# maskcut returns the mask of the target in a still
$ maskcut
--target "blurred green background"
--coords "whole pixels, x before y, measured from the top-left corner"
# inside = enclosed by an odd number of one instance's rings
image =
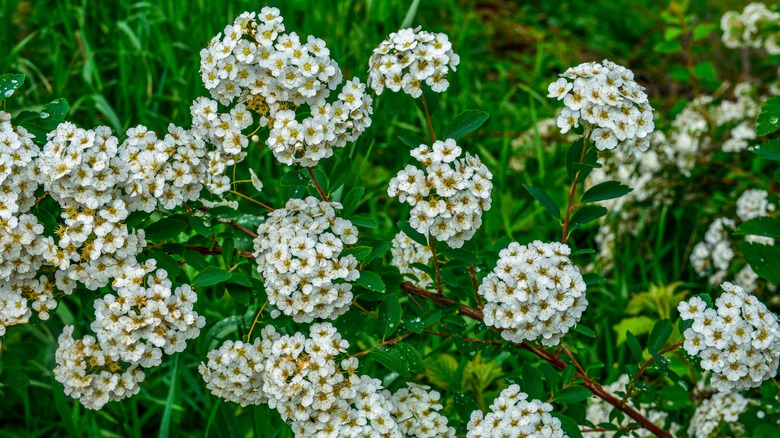
[[[541,118],[553,116],[559,105],[545,97],[547,85],[569,66],[606,58],[633,69],[657,110],[657,127],[665,127],[667,117],[700,91],[713,91],[722,81],[738,81],[741,68],[734,53],[722,46],[717,28],[687,54],[696,62],[709,59],[717,68],[717,82],[685,78],[685,53],[663,50],[665,28],[677,16],[699,23],[717,23],[724,11],[744,8],[745,2],[721,0],[695,1],[687,5],[657,0],[532,1],[468,0],[419,1],[382,0],[267,1],[106,1],[88,0],[28,1],[4,0],[0,5],[0,72],[25,73],[26,86],[5,103],[11,113],[37,108],[56,98],[65,97],[72,107],[68,119],[87,129],[107,124],[120,134],[139,123],[159,132],[172,123],[188,128],[190,101],[205,94],[198,72],[200,49],[240,13],[267,5],[279,7],[288,32],[322,37],[346,75],[365,79],[370,51],[411,14],[413,25],[448,34],[462,60],[433,116],[435,127],[443,127],[462,110],[473,108],[490,112],[490,118],[480,131],[464,140],[464,150],[478,152],[494,174],[493,206],[476,240],[486,248],[504,236],[521,242],[557,239],[559,228],[520,186],[525,182],[542,187],[562,202],[567,191],[562,146],[535,144],[524,150],[512,150],[511,141]],[[52,374],[54,352],[64,312],[78,321],[77,301],[65,302],[48,324],[10,328],[1,362],[23,361],[31,381],[22,390],[0,389],[0,436],[146,436],[158,433],[169,394],[173,397],[170,435],[246,436],[289,436],[289,432],[265,406],[241,409],[209,395],[196,369],[209,347],[196,341],[180,356],[177,370],[171,357],[148,375],[140,395],[92,413],[65,396]],[[603,305],[586,316],[600,332],[599,345],[612,345],[610,325],[619,319],[631,292],[647,290],[650,284],[693,279],[680,268],[697,214],[680,205],[663,212],[664,227],[648,229],[642,238],[656,245],[654,259],[648,262],[635,255],[643,251],[641,242],[620,242],[626,265],[595,294],[597,301],[602,293],[613,305]],[[374,124],[354,147],[367,165],[361,179],[369,198],[360,208],[380,215],[376,236],[390,239],[403,212],[385,194],[387,180],[410,160],[407,146],[397,140],[398,135],[425,135],[423,116],[408,96],[386,93],[375,100]],[[258,151],[267,185],[282,172],[266,151]],[[216,304],[198,302],[212,327],[212,315],[228,314],[235,309],[214,298]],[[594,227],[574,235],[574,247],[591,247]],[[512,171],[507,164],[515,153],[527,157],[524,172]],[[624,349],[593,352],[615,359]],[[330,158],[322,166],[332,168],[336,161]],[[602,370],[614,380],[617,370]]]

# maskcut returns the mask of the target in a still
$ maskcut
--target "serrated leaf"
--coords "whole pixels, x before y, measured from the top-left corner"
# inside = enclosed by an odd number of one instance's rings
[[[185,222],[175,219],[162,219],[144,228],[146,241],[156,242],[171,239],[177,237],[187,228],[187,224]]]
[[[765,245],[757,243],[741,242],[738,246],[746,261],[759,277],[776,284],[780,284],[780,247]]]
[[[560,220],[560,209],[550,196],[540,189],[534,187],[527,184],[523,184],[523,187],[536,199],[557,219]]]
[[[648,341],[648,348],[657,351],[663,347],[672,333],[673,327],[669,319],[661,319],[655,323],[651,331]]]
[[[400,230],[404,232],[406,235],[419,244],[427,247],[428,245],[426,236],[414,229],[408,222],[404,221],[398,221],[397,224]]]
[[[457,381],[458,377],[458,371],[459,365],[457,360],[452,356],[446,353],[431,355],[424,361],[425,367],[425,373],[428,380],[434,385],[446,390],[452,386],[457,388],[461,382]]]
[[[765,159],[775,161],[780,161],[780,140],[771,140],[756,147],[753,151],[757,155]]]
[[[390,370],[398,374],[403,377],[409,377],[411,373],[410,369],[405,357],[396,349],[391,346],[374,347],[368,354],[368,356],[386,367]]]
[[[378,328],[380,333],[384,339],[392,335],[399,327],[401,319],[401,308],[398,299],[395,295],[388,295],[381,303],[378,310]]]
[[[576,209],[570,218],[569,229],[572,230],[576,229],[607,214],[608,210],[602,206],[589,204],[591,205],[583,205]]]
[[[381,278],[377,273],[365,270],[360,270],[360,276],[355,282],[355,283],[375,292],[385,292],[385,285]]]
[[[524,361],[522,367],[523,391],[526,392],[531,399],[537,399],[541,397],[543,388],[540,373],[526,361]]]
[[[606,181],[590,188],[583,195],[581,200],[582,204],[586,203],[597,202],[621,197],[633,190],[631,188],[616,181]]]
[[[734,233],[736,235],[754,235],[774,238],[776,239],[780,239],[780,218],[776,217],[770,217],[761,217],[755,218],[741,224]]]
[[[458,115],[453,121],[445,130],[442,137],[446,139],[451,138],[456,140],[468,133],[478,129],[488,119],[489,115],[488,113],[480,110],[469,109]]]
[[[780,96],[777,96],[770,99],[762,106],[761,111],[758,117],[758,121],[756,131],[757,136],[765,136],[774,132],[780,128]]]
[[[17,89],[18,90],[23,84],[25,79],[25,75],[21,74],[4,74],[0,76],[0,103],[6,99],[11,97]]]
[[[643,358],[642,353],[642,349],[638,341],[634,335],[631,331],[626,331],[626,342],[631,352],[633,358],[636,363],[642,362]]]
[[[574,403],[582,401],[587,399],[590,395],[590,391],[586,388],[580,385],[571,385],[560,390],[556,392],[553,396],[552,401],[560,403]]]
[[[191,283],[191,288],[200,288],[215,285],[226,281],[230,279],[233,274],[231,272],[215,266],[208,266],[203,270],[197,274],[196,274]]]

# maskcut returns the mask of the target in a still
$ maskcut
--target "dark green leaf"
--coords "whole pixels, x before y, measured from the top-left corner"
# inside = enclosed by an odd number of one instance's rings
[[[172,279],[176,277],[180,273],[180,268],[177,261],[172,257],[164,252],[156,248],[152,248],[148,250],[150,256],[157,261],[157,267],[164,269],[168,273],[168,277]]]
[[[776,284],[780,284],[780,246],[772,246],[755,243],[741,242],[738,246],[744,258],[757,275],[762,278]]]
[[[233,220],[239,217],[241,214],[239,211],[228,206],[218,206],[208,210],[210,217],[215,219],[224,220]]]
[[[17,89],[19,89],[23,84],[25,79],[25,75],[21,74],[4,74],[0,76],[0,103],[6,99],[11,97]]]
[[[400,135],[399,138],[402,142],[412,148],[416,148],[426,143],[426,141],[420,137],[411,135],[408,136],[404,135]]]
[[[328,189],[328,193],[332,193],[343,185],[347,180],[351,172],[352,168],[352,161],[350,157],[345,157],[339,161],[334,170],[330,179],[330,185]]]
[[[571,214],[569,229],[572,230],[576,229],[607,214],[608,211],[604,206],[592,205],[583,205],[576,209],[572,215]]]
[[[698,64],[694,67],[693,72],[698,78],[704,81],[709,82],[716,81],[718,80],[716,71],[714,65],[711,61],[706,61]]]
[[[527,184],[523,184],[523,187],[546,208],[556,219],[560,220],[560,209],[552,199],[550,196],[540,189],[534,187]]]
[[[205,237],[209,237],[212,235],[210,222],[203,218],[195,216],[189,216],[189,222],[194,231],[201,235]]]
[[[162,219],[144,228],[146,241],[154,242],[171,239],[178,236],[187,228],[187,224],[185,222],[175,219]]]
[[[379,225],[376,220],[372,215],[368,214],[357,214],[349,217],[349,219],[353,225],[360,227],[369,228],[375,228]]]
[[[385,285],[380,276],[374,272],[363,270],[360,272],[360,276],[355,282],[355,283],[375,292],[385,292]]]
[[[583,279],[585,283],[587,286],[591,286],[601,284],[605,282],[606,280],[605,278],[593,272],[590,272],[583,275]]]
[[[631,352],[633,358],[636,363],[642,362],[643,358],[642,353],[642,349],[638,341],[634,335],[630,331],[626,331],[626,342]]]
[[[735,232],[734,235],[755,235],[774,238],[775,239],[780,239],[780,218],[776,217],[770,217],[761,217],[755,218],[741,224]]]
[[[563,369],[562,379],[561,379],[564,385],[570,382],[574,376],[576,371],[575,367],[572,365],[568,365]]]
[[[183,253],[184,258],[187,264],[199,270],[205,269],[210,265],[203,255],[195,251],[187,249]]]
[[[420,316],[412,315],[405,315],[402,320],[402,324],[408,329],[416,333],[420,333],[424,330],[425,326],[424,322]]]
[[[586,326],[579,324],[574,326],[573,330],[583,335],[591,338],[595,338],[596,336],[595,332],[593,330]]]
[[[310,185],[311,181],[309,178],[305,177],[299,173],[294,171],[290,171],[282,176],[280,180],[280,185],[284,187],[299,187],[304,188]]]
[[[423,359],[419,352],[410,343],[399,343],[395,345],[400,355],[407,363],[410,373],[414,375],[422,373],[424,370],[424,364]]]
[[[652,349],[656,351],[662,349],[672,332],[673,328],[672,324],[669,319],[661,319],[655,323],[650,333],[648,341],[648,349]]]
[[[489,114],[483,111],[471,109],[469,109],[458,115],[455,119],[445,130],[441,138],[447,139],[451,138],[456,140],[464,135],[477,129],[488,119]]]
[[[761,111],[758,117],[758,122],[756,130],[756,134],[759,136],[765,136],[774,132],[780,128],[780,96],[777,96],[770,99],[762,106]]]
[[[582,149],[584,144],[584,140],[580,137],[571,144],[567,149],[565,158],[565,162],[569,179],[569,181],[573,181],[576,175],[577,169],[574,168],[574,164],[579,162],[582,156]]]
[[[767,142],[760,145],[753,150],[754,153],[765,159],[775,161],[780,161],[780,140],[772,140]]]
[[[597,202],[610,199],[618,198],[632,191],[631,188],[616,181],[606,181],[590,188],[583,195],[581,201],[583,203]]]
[[[392,371],[403,377],[409,377],[411,374],[410,369],[405,356],[396,349],[391,346],[383,346],[381,347],[376,347],[369,352],[368,356],[380,363]]]
[[[231,273],[221,268],[214,266],[209,266],[197,274],[196,274],[191,283],[192,288],[197,288],[209,286],[224,282],[230,279],[232,275]]]
[[[406,235],[419,244],[428,247],[427,237],[410,226],[408,222],[404,221],[400,221],[396,223],[402,232],[403,231]]]
[[[388,295],[381,303],[378,310],[378,328],[383,339],[388,337],[394,333],[399,327],[401,318],[401,308],[398,299],[395,295]]]
[[[54,127],[62,121],[63,121],[69,109],[69,105],[66,99],[62,98],[58,98],[44,106],[39,114],[42,124],[47,125],[54,125]]]
[[[449,258],[463,262],[467,264],[473,264],[477,265],[481,262],[474,252],[463,250],[465,249],[449,249],[437,254],[440,256]]]
[[[225,261],[225,265],[229,267],[232,266],[233,256],[234,251],[235,247],[235,241],[231,238],[227,237],[222,240],[222,252],[223,260]]]
[[[561,423],[561,429],[564,433],[564,436],[571,438],[583,438],[583,434],[582,434],[578,425],[576,421],[565,415],[561,414],[557,412],[551,412],[551,415],[559,419]]]
[[[465,423],[469,422],[471,413],[480,408],[479,407],[474,397],[471,393],[455,393],[454,396],[454,402],[455,408],[461,420]]]
[[[590,395],[590,391],[586,388],[582,386],[578,385],[571,385],[560,390],[556,392],[553,396],[552,401],[562,403],[574,403],[582,401],[587,399]]]
[[[373,248],[366,246],[354,246],[346,248],[341,252],[341,257],[352,254],[358,261],[362,262],[371,252]]]
[[[355,187],[348,192],[344,198],[342,204],[343,208],[341,212],[342,217],[347,217],[351,215],[355,210],[358,204],[364,193],[365,188],[361,187]]]
[[[548,389],[552,392],[557,391],[560,381],[557,370],[553,366],[546,362],[541,362],[539,366],[544,376]]]
[[[522,367],[523,391],[526,392],[531,399],[538,399],[541,397],[543,388],[540,373],[533,367],[532,367],[528,361],[524,361]]]

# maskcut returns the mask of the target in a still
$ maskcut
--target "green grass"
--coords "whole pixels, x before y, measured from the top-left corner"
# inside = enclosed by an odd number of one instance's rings
[[[484,127],[462,141],[465,150],[478,153],[494,174],[493,205],[474,241],[480,249],[489,250],[505,236],[522,243],[537,239],[558,239],[560,227],[522,188],[522,183],[542,187],[562,206],[568,191],[563,147],[545,148],[538,139],[522,173],[508,168],[512,138],[558,108],[545,97],[547,84],[570,65],[606,58],[630,66],[648,88],[655,106],[666,109],[691,95],[681,87],[670,87],[666,69],[680,60],[662,57],[651,50],[663,31],[655,1],[538,2],[537,6],[500,0],[422,2],[412,15],[409,1],[349,0],[317,2],[294,0],[266,2],[280,8],[288,31],[323,37],[347,76],[365,78],[370,51],[410,15],[412,24],[449,34],[462,63],[432,117],[438,131],[464,109],[475,108],[491,113]],[[171,123],[188,127],[190,101],[205,93],[198,74],[199,50],[241,12],[261,5],[255,1],[214,2],[203,0],[153,2],[68,0],[53,2],[7,0],[0,5],[1,72],[20,72],[27,75],[26,87],[6,104],[13,114],[64,96],[71,104],[69,119],[86,128],[107,124],[120,134],[141,123],[160,133]],[[0,365],[8,369],[18,365],[27,371],[31,381],[19,390],[0,388],[0,436],[214,436],[292,436],[291,432],[267,406],[242,408],[209,395],[196,367],[218,340],[244,335],[254,310],[214,294],[201,297],[198,310],[209,320],[199,339],[155,370],[150,370],[138,396],[92,413],[62,393],[62,388],[52,377],[56,339],[64,324],[89,324],[90,315],[77,297],[65,299],[49,323],[9,328]],[[698,286],[685,268],[691,233],[707,226],[678,203],[638,230],[640,238],[625,237],[616,256],[622,263],[606,283],[588,290],[594,300],[603,304],[588,311],[584,323],[600,333],[591,360],[617,364],[596,371],[611,380],[619,375],[629,353],[625,345],[615,347],[612,325],[619,321],[630,297],[653,283],[666,284],[682,279],[691,287]],[[374,236],[389,239],[396,231],[395,222],[404,219],[405,209],[385,195],[387,179],[409,162],[408,148],[396,138],[400,135],[426,136],[424,116],[408,96],[385,93],[375,100],[374,124],[360,140],[320,165],[328,174],[342,155],[361,165],[335,200],[359,184],[367,188],[360,210],[374,215],[380,222]],[[270,188],[267,201],[278,207],[284,201],[273,182],[288,169],[278,165],[267,150],[252,150],[246,164],[258,170]],[[698,5],[700,17],[712,21],[741,2],[721,1]],[[571,243],[577,248],[591,248],[595,227],[576,232]],[[230,331],[218,323],[235,316],[244,320]],[[524,356],[507,358],[505,370],[512,373]],[[583,267],[593,260],[588,254],[575,261]],[[706,48],[696,56],[723,56]],[[638,256],[653,251],[652,260]],[[368,374],[379,365],[367,364]]]

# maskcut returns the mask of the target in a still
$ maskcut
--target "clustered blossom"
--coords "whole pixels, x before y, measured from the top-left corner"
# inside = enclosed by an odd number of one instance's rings
[[[452,139],[437,141],[431,147],[423,144],[411,151],[411,155],[425,166],[424,171],[410,164],[389,181],[388,195],[412,206],[409,222],[412,228],[425,235],[433,236],[436,240],[446,242],[451,248],[460,248],[466,241],[471,239],[482,222],[482,213],[491,208],[492,174],[478,157],[466,153],[464,158],[459,158],[463,150]]]
[[[540,400],[529,400],[527,394],[520,391],[519,385],[513,384],[502,391],[490,406],[490,412],[486,415],[480,410],[473,411],[467,426],[467,438],[501,437],[538,436],[554,438],[566,436],[561,428],[561,423],[559,419],[551,415],[554,406]]]
[[[716,308],[708,308],[702,298],[696,297],[680,303],[678,310],[684,320],[693,320],[693,325],[684,332],[684,348],[689,355],[700,357],[702,369],[712,371],[711,385],[717,390],[722,392],[743,390],[760,386],[763,381],[771,378],[776,374],[780,360],[780,325],[777,320],[777,316],[772,313],[754,296],[748,294],[739,286],[724,282],[721,286],[724,292],[715,302]]]
[[[495,268],[483,281],[478,290],[485,301],[483,313],[485,324],[502,330],[502,338],[516,343],[540,338],[543,345],[550,346],[558,344],[571,327],[578,323],[588,303],[585,296],[586,285],[579,270],[569,259],[570,249],[566,244],[535,241],[526,246],[514,242],[498,254],[500,258]]]
[[[358,231],[349,220],[337,217],[333,204],[308,197],[304,199],[290,199],[285,206],[270,213],[264,223],[259,226],[254,245],[258,269],[264,279],[269,302],[285,314],[293,317],[296,322],[310,322],[316,318],[333,319],[347,311],[352,301],[351,282],[359,278],[358,261],[353,255],[341,256],[344,246],[357,243]]]
[[[184,284],[172,291],[172,283],[165,270],[159,269],[155,273],[150,273],[155,264],[149,264],[127,271],[112,283],[117,295],[108,294],[94,302],[95,318],[91,325],[103,352],[111,357],[146,368],[160,365],[163,352],[169,354],[183,351],[186,347],[186,341],[198,337],[201,328],[205,325],[205,318],[195,312],[193,307],[198,297],[188,284]]]
[[[422,288],[425,288],[432,283],[432,279],[429,274],[411,265],[418,264],[428,265],[432,255],[428,247],[420,244],[410,238],[403,232],[399,232],[394,238],[392,242],[391,252],[392,256],[392,264],[400,270],[401,274],[410,274],[418,279],[417,285]]]
[[[751,189],[744,191],[737,201],[737,215],[742,222],[756,218],[765,216],[770,212],[774,210],[774,205],[768,202],[768,192],[764,190]]]
[[[724,423],[728,423],[732,433],[736,436],[744,436],[745,431],[743,426],[739,423],[738,418],[748,407],[752,402],[743,396],[738,392],[722,392],[717,393],[706,399],[697,407],[690,421],[687,431],[688,435],[695,438],[707,438],[712,436],[719,428]]]
[[[393,407],[391,412],[402,435],[407,437],[424,438],[456,438],[456,433],[454,427],[448,427],[448,419],[440,413],[443,407],[439,402],[440,394],[427,386],[408,382],[406,388],[401,388],[389,398]],[[385,397],[389,397],[389,392],[385,391]]]
[[[36,216],[28,212],[36,203],[35,190],[39,187],[40,171],[36,162],[41,150],[32,141],[33,136],[22,127],[14,127],[10,122],[11,117],[9,113],[0,110],[0,336],[4,335],[7,326],[27,323],[34,310],[42,320],[48,319],[50,311],[57,307],[53,292],[53,285],[45,275],[38,276],[39,269],[50,257],[54,242],[51,237],[43,236],[44,228]]]
[[[722,42],[728,47],[733,49],[750,48],[759,49],[763,48],[769,54],[780,54],[780,30],[777,25],[780,20],[780,13],[769,9],[762,3],[749,3],[741,13],[734,11],[727,11],[721,19],[721,28],[723,32]]]
[[[88,409],[99,409],[107,402],[129,397],[138,392],[137,384],[143,381],[144,375],[141,369],[161,365],[163,353],[168,354],[184,351],[187,340],[197,338],[206,320],[194,311],[193,306],[198,297],[188,285],[182,285],[171,291],[172,284],[164,270],[158,270],[151,275],[147,275],[155,270],[156,262],[152,259],[138,265],[125,266],[124,271],[113,281],[112,286],[117,295],[107,294],[103,298],[95,300],[95,319],[90,326],[96,337],[88,335],[77,341],[72,338],[74,326],[66,326],[58,341],[56,357],[55,379],[64,385],[66,394],[78,399]]]
[[[330,51],[323,40],[310,35],[304,40],[294,32],[287,34],[278,8],[264,7],[259,14],[245,12],[212,39],[201,52],[200,71],[204,85],[216,101],[202,98],[206,108],[197,112],[208,117],[209,129],[219,133],[219,125],[225,125],[224,118],[230,119],[228,115],[216,116],[217,102],[244,113],[250,111],[259,114],[259,126],[270,129],[266,144],[281,163],[311,166],[333,154],[333,148],[342,147],[358,138],[371,123],[372,99],[365,91],[365,85],[356,78],[345,82],[338,64],[330,58]],[[233,151],[246,147],[246,139],[237,130],[226,143],[234,143]],[[341,85],[336,102],[328,103],[328,97]],[[248,126],[253,120],[247,114],[244,119]]]
[[[613,418],[610,422],[610,413],[615,408],[601,399],[596,397],[591,397],[587,408],[586,419],[594,425],[598,425],[602,423],[612,423],[621,427],[626,427],[634,421],[629,417],[624,416],[622,421],[618,422],[617,418]],[[665,423],[668,416],[666,412],[654,409],[654,406],[640,403],[638,407],[632,400],[628,400],[627,405],[634,408],[641,414],[657,426],[661,428],[665,428]],[[629,383],[629,379],[628,375],[624,374],[619,377],[617,381],[603,387],[609,394],[625,393]],[[604,431],[598,432],[588,431],[588,437],[601,438],[611,438],[617,433],[613,431]],[[634,435],[641,437],[649,437],[654,436],[652,432],[642,428],[631,431]],[[674,435],[679,428],[679,425],[674,423],[668,428]],[[591,429],[590,427],[584,426],[580,426],[581,429]]]
[[[137,364],[125,366],[104,352],[94,337],[87,335],[80,339],[73,339],[74,326],[66,326],[58,339],[58,347],[55,354],[55,359],[58,365],[54,370],[55,379],[63,384],[65,394],[78,400],[88,409],[98,410],[107,402],[119,400],[130,397],[140,391],[140,384],[144,379],[144,373]]]
[[[645,151],[649,148],[650,140],[648,136],[654,130],[653,111],[643,87],[635,82],[633,73],[629,70],[605,59],[600,63],[594,62],[581,64],[565,71],[557,81],[550,84],[548,88],[548,97],[563,100],[565,107],[556,121],[563,134],[580,125],[580,121],[592,129],[591,137],[599,150],[614,149],[619,145],[630,153]]]
[[[424,82],[435,92],[442,93],[450,86],[447,77],[449,70],[455,71],[460,61],[459,56],[453,52],[451,42],[446,34],[423,31],[421,27],[404,29],[392,33],[374,50],[369,62],[369,75],[368,84],[379,95],[387,88],[394,92],[402,91],[415,99],[423,94],[422,86]]]
[[[729,237],[728,230],[734,230],[736,227],[735,221],[723,217],[715,219],[705,234],[705,240],[696,244],[691,254],[690,259],[695,271],[701,276],[706,275],[711,271],[715,271],[711,278],[711,284],[717,284],[723,281],[727,274],[731,261],[735,254],[730,242]]]

